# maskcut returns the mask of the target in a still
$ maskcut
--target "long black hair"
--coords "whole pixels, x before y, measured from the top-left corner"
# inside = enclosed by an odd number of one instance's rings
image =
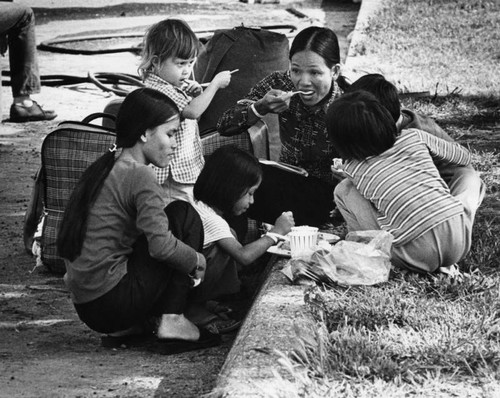
[[[65,210],[62,222],[58,234],[57,245],[58,255],[73,262],[80,255],[87,228],[87,221],[90,210],[98,196],[104,182],[114,165],[115,161],[115,151],[108,151],[88,167],[82,175],[71,195]],[[134,146],[147,129],[151,129],[164,123],[171,118],[179,115],[179,111],[175,103],[165,95],[155,90],[148,88],[140,88],[127,95],[120,107],[116,122],[116,148],[129,148]]]
[[[230,215],[235,204],[246,192],[246,191],[260,182],[262,178],[262,170],[256,157],[250,153],[233,145],[225,145],[214,151],[208,158],[194,186],[194,196],[196,200],[200,200],[208,205],[221,211],[226,215]]]
[[[397,132],[395,123],[389,112],[377,99],[374,95],[362,90],[344,94],[329,106],[326,117],[327,130],[331,141],[342,158],[346,160],[356,159],[362,160],[370,156],[378,155],[392,147],[396,139]]]

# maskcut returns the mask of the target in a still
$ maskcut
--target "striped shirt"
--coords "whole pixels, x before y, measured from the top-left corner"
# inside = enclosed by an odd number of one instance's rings
[[[204,165],[204,159],[202,149],[202,143],[199,134],[197,121],[194,119],[182,119],[179,131],[175,136],[177,147],[175,151],[174,156],[166,168],[159,168],[152,166],[156,173],[158,181],[161,185],[168,177],[169,173],[171,173],[173,180],[179,183],[190,184],[194,184]],[[181,113],[188,104],[193,99],[179,88],[174,86],[156,75],[150,73],[145,80],[145,85],[150,88],[157,90],[165,94],[175,102]]]
[[[377,156],[369,157],[361,161],[353,160],[346,162],[344,169],[347,176],[352,180],[359,192],[373,204],[378,211],[378,221],[381,228],[393,234],[395,246],[403,245],[417,238],[437,225],[455,216],[463,213],[463,207],[460,201],[452,196],[448,187],[440,176],[433,161],[445,162],[461,166],[468,166],[471,161],[471,154],[459,144],[445,141],[418,129],[403,130],[391,148]]]
[[[309,106],[304,104],[298,95],[292,96],[288,109],[278,114],[281,146],[280,161],[306,169],[310,175],[318,178],[329,184],[336,183],[332,175],[330,167],[333,159],[338,156],[326,130],[326,112],[329,105],[342,94],[336,82],[332,80],[332,88],[328,95],[315,106]],[[277,89],[285,91],[294,91],[295,87],[290,77],[290,71],[272,73],[256,84],[246,96],[235,105],[227,110],[219,119],[217,129],[222,135],[232,135],[241,133],[250,127],[247,122],[249,106],[263,97],[270,89]]]
[[[215,212],[210,206],[201,201],[195,201],[194,207],[199,214],[202,221],[204,232],[204,248],[205,248],[224,238],[234,238],[234,236],[231,232],[230,227],[226,220]]]

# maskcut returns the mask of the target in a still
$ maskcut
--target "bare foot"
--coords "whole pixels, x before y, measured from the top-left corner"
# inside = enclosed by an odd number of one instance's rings
[[[157,335],[158,339],[178,339],[190,341],[197,341],[200,336],[200,332],[198,328],[182,314],[163,314],[160,319]]]

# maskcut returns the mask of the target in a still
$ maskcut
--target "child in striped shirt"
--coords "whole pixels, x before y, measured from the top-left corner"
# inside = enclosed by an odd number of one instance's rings
[[[344,161],[343,170],[347,178],[335,188],[335,201],[346,222],[349,231],[384,229],[393,235],[392,261],[393,265],[419,272],[434,272],[440,267],[447,267],[463,259],[470,250],[473,220],[484,195],[482,184],[478,184],[475,195],[467,194],[450,189],[441,177],[435,163],[462,166],[470,166],[471,154],[459,144],[446,141],[417,129],[405,129],[398,135],[396,125],[388,110],[370,93],[361,90],[346,94],[331,105],[327,114],[327,128],[332,141]]]

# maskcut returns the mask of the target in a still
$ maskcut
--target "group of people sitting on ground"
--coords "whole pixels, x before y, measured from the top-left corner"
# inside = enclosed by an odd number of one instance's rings
[[[298,33],[290,48],[290,70],[274,72],[255,85],[246,96],[225,112],[218,122],[218,131],[224,135],[241,134],[267,114],[278,114],[281,144],[280,161],[307,169],[309,177],[294,175],[285,181],[249,153],[233,146],[222,146],[205,160],[196,121],[218,91],[232,83],[229,71],[219,73],[205,89],[189,78],[198,53],[198,40],[186,22],[171,18],[153,25],[146,34],[140,71],[146,86],[130,93],[120,107],[116,122],[116,145],[85,171],[67,205],[58,238],[58,252],[66,261],[65,280],[80,318],[92,329],[117,339],[143,333],[153,333],[165,344],[181,344],[187,349],[217,344],[220,334],[234,329],[235,323],[224,326],[213,320],[220,318],[211,305],[220,297],[240,290],[239,267],[251,264],[277,242],[277,235],[286,235],[296,223],[321,226],[337,208],[350,231],[385,230],[394,236],[392,255],[393,265],[418,272],[432,272],[462,260],[470,250],[472,225],[484,193],[484,185],[471,165],[471,153],[454,141],[431,120],[401,107],[396,87],[380,75],[365,75],[349,86],[341,75],[338,39],[332,29],[311,26]],[[272,224],[272,230],[250,243],[241,242],[231,224],[235,217],[249,214],[253,219]],[[333,158],[342,158],[341,169],[332,169]]]

